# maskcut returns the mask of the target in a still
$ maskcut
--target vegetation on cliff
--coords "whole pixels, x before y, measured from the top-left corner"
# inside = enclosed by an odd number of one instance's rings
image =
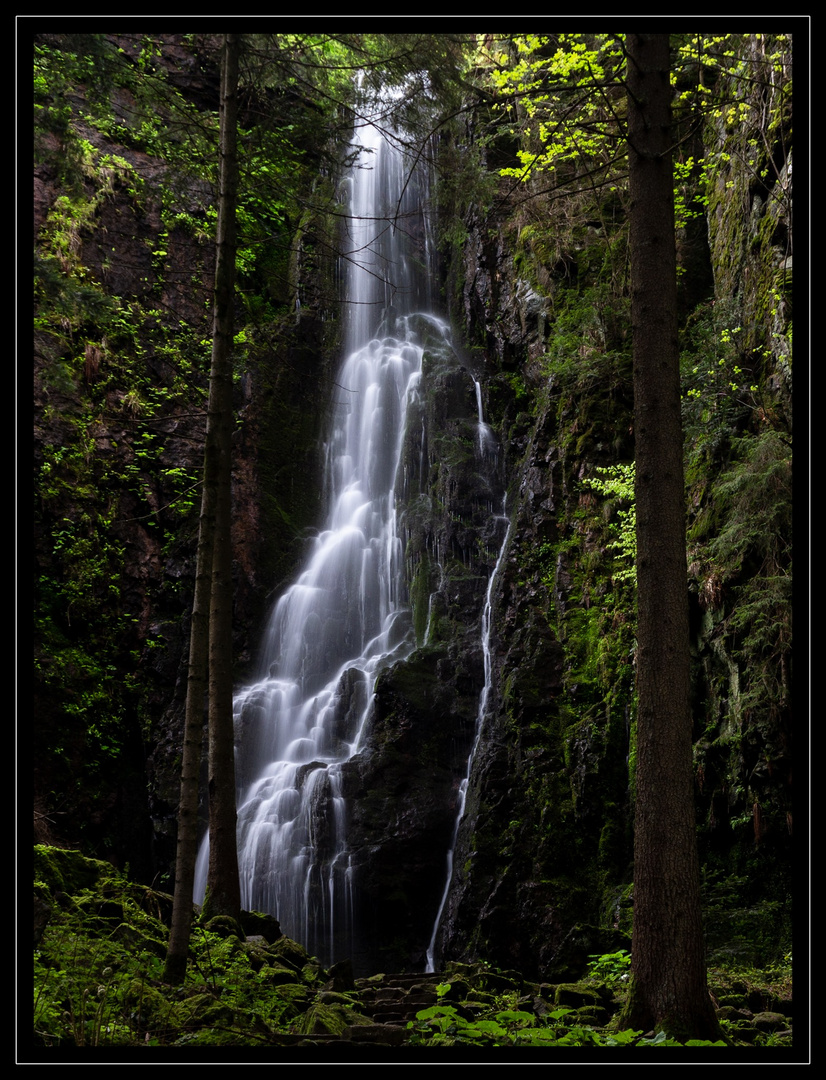
[[[632,876],[629,819],[635,757],[634,590],[627,543],[618,547],[633,507],[618,478],[634,459],[628,304],[627,196],[621,174],[595,192],[590,184],[569,196],[572,163],[554,159],[557,175],[514,165],[523,147],[536,156],[540,129],[524,99],[502,91],[456,135],[463,170],[474,159],[504,173],[497,192],[478,184],[460,188],[449,173],[442,187],[452,253],[448,293],[456,316],[468,324],[506,458],[515,526],[498,603],[501,713],[490,717],[488,744],[469,794],[470,819],[508,821],[504,836],[469,827],[462,872],[468,919],[458,913],[453,955],[489,947],[505,966],[539,957],[544,970],[591,947],[610,947],[609,930],[629,927]],[[790,706],[783,653],[790,640],[791,540],[790,412],[785,328],[790,328],[790,41],[782,36],[702,41],[676,42],[683,59],[694,49],[696,61],[675,78],[684,103],[700,93],[703,107],[680,114],[687,138],[677,143],[678,269],[692,654],[693,771],[706,909],[720,911],[716,891],[729,859],[742,871],[743,899],[729,891],[725,917],[739,926],[753,917],[789,946],[791,841]],[[555,37],[516,42],[488,37],[476,58],[501,88],[528,83],[526,56],[537,69],[570,55]],[[729,237],[705,229],[708,201],[749,182],[736,211],[724,199]],[[565,115],[569,136],[594,77],[587,65]],[[741,499],[749,488],[748,478],[774,491],[753,520]],[[711,569],[729,542],[744,542],[727,564],[725,588]],[[764,956],[765,928],[747,945],[739,932],[727,947]],[[757,274],[772,298],[758,321],[751,283]],[[618,123],[617,104],[604,99],[601,134]],[[714,948],[725,949],[717,920],[707,931]],[[717,534],[720,518],[730,512],[738,522]],[[622,172],[614,153],[597,164]],[[462,234],[465,257],[457,260],[453,242]],[[740,709],[742,694],[754,692],[749,712]],[[751,312],[746,342],[743,310]],[[734,251],[740,276],[729,271]]]
[[[627,948],[632,919],[636,727],[635,550],[628,538],[636,507],[627,485],[635,458],[629,293],[628,199],[623,157],[609,135],[626,108],[612,90],[585,116],[582,97],[561,90],[531,112],[530,95],[512,92],[557,55],[582,58],[554,36],[430,41],[427,35],[275,36],[253,40],[241,120],[242,178],[234,366],[234,647],[239,675],[249,667],[264,611],[296,564],[321,500],[319,438],[338,334],[336,247],[338,170],[352,117],[346,108],[353,70],[372,55],[376,80],[428,59],[450,120],[440,131],[438,198],[445,302],[465,341],[448,363],[433,359],[419,421],[434,437],[424,446],[410,436],[409,474],[430,486],[404,510],[418,655],[379,682],[375,746],[389,750],[386,778],[408,780],[394,725],[427,712],[417,741],[452,748],[443,770],[458,782],[481,678],[475,627],[496,541],[492,510],[505,488],[512,531],[494,598],[494,687],[456,850],[454,890],[443,933],[445,961],[485,959],[533,978],[579,979],[590,956]],[[205,407],[216,201],[217,65],[209,36],[40,35],[35,41],[35,834],[130,867],[144,886],[170,888]],[[791,952],[792,546],[792,162],[791,41],[785,34],[673,38],[678,300],[691,651],[692,775],[709,964],[773,965]],[[574,120],[592,125],[584,155],[607,179],[562,195],[557,182],[575,169],[548,124],[556,109],[568,139]],[[493,471],[483,476],[474,461],[475,377],[499,452]],[[398,881],[393,911],[417,909],[424,866],[402,879],[386,856],[376,878]],[[373,801],[357,813],[365,851],[381,822],[382,759],[368,766]],[[426,916],[418,912],[415,933],[388,915],[393,957],[415,954]],[[443,818],[442,808],[417,806],[409,818],[415,849],[443,867],[443,858],[413,826]],[[404,104],[423,133],[422,98]]]

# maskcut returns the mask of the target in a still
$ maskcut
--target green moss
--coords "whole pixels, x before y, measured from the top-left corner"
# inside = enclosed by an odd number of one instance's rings
[[[294,1023],[292,1029],[295,1033],[308,1035],[343,1034],[350,1025],[369,1024],[370,1020],[362,1014],[350,1007],[339,1004],[317,1001]]]
[[[429,556],[426,551],[420,555],[415,569],[411,577],[409,588],[410,599],[413,615],[413,623],[415,639],[418,646],[423,646],[427,637],[431,613],[430,606],[431,595],[433,587],[432,576],[432,566]]]
[[[79,851],[39,845],[34,846],[34,879],[44,884],[52,894],[59,892],[75,894],[92,888],[104,879],[117,879],[117,872],[112,865],[101,860],[89,858]]]

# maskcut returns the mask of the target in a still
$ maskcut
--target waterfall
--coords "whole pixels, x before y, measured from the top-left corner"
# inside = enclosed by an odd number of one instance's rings
[[[299,576],[276,602],[266,633],[259,681],[237,693],[234,704],[237,754],[239,862],[243,908],[276,914],[285,932],[327,963],[349,954],[354,911],[341,766],[357,752],[370,712],[377,671],[412,651],[413,638],[404,577],[402,542],[397,531],[396,486],[408,405],[417,395],[425,341],[447,338],[447,325],[430,314],[427,268],[432,249],[427,213],[428,175],[418,164],[412,175],[401,144],[367,124],[358,131],[358,155],[348,181],[350,205],[344,255],[347,275],[345,356],[334,386],[331,427],[325,443],[328,515]],[[208,857],[205,839],[196,871],[196,900],[204,896]]]
[[[436,943],[441,920],[450,890],[453,873],[453,858],[460,825],[464,815],[466,796],[472,768],[480,740],[492,682],[492,661],[490,645],[493,588],[505,553],[510,532],[510,522],[507,517],[505,499],[500,520],[507,523],[505,532],[497,559],[489,579],[482,616],[481,631],[481,641],[483,657],[484,683],[480,695],[477,713],[474,742],[469,755],[464,779],[460,785],[455,824],[450,848],[447,855],[446,881],[427,952],[427,972],[434,972]],[[480,403],[480,426],[482,421]]]
[[[480,454],[483,458],[487,456],[495,456],[497,448],[496,439],[491,429],[484,419],[481,385],[479,381],[474,379],[478,418],[477,422],[477,426],[479,449]]]

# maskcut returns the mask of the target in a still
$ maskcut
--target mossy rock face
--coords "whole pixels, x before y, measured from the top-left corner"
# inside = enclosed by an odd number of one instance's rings
[[[445,1001],[452,1002],[463,1001],[471,994],[471,984],[463,979],[452,977],[448,980],[450,983],[450,988],[444,996]]]
[[[300,976],[293,969],[274,962],[270,958],[266,965],[261,968],[259,978],[269,986],[281,987],[286,986],[296,985],[300,983]]]
[[[319,993],[317,997],[317,1001],[322,1004],[329,1005],[339,1005],[345,1008],[353,1008],[355,1005],[353,998],[346,994],[330,990],[326,990]]]
[[[233,1009],[219,1001],[212,999],[206,1003],[199,1013],[198,1017],[200,1022],[207,1026],[216,1025],[229,1025],[233,1024],[235,1017]]]
[[[229,916],[220,915],[212,917],[206,924],[204,929],[223,938],[235,937],[240,941],[244,940],[244,932],[238,922]]]
[[[283,984],[278,987],[277,993],[279,998],[288,1003],[297,1011],[303,1011],[303,1005],[308,1004],[313,991],[303,983],[295,983],[293,984]]]
[[[582,1026],[589,1027],[603,1027],[608,1021],[610,1014],[607,1009],[587,1006],[575,1010],[576,1023]],[[566,1018],[569,1022],[573,1022],[573,1018],[570,1015]]]
[[[224,1046],[228,1047],[249,1046],[261,1046],[261,1038],[219,1026],[214,1029],[207,1027],[191,1035],[184,1035],[172,1045],[181,1046]]]
[[[329,1034],[336,1035],[344,1035],[348,1028],[355,1025],[368,1025],[373,1022],[362,1014],[357,1012],[350,1006],[337,1003],[326,1003],[319,1000],[293,1024],[292,1029],[296,1034],[319,1035]]]
[[[597,1010],[601,1009],[602,1002],[599,994],[594,988],[582,983],[573,984],[558,984],[555,991],[554,1000],[557,1005],[578,1009],[585,1007]]]
[[[488,969],[483,969],[479,977],[481,987],[490,992],[503,993],[520,991],[523,983],[522,976],[516,971],[496,971]]]
[[[326,974],[325,970],[318,960],[313,958],[306,963],[301,970],[302,977],[307,984],[315,984],[326,979]]]
[[[788,1026],[788,1020],[784,1015],[778,1012],[768,1011],[764,1011],[756,1014],[753,1018],[752,1023],[758,1030],[770,1033],[776,1031],[780,1031]]]
[[[374,712],[364,751],[342,766],[342,787],[349,804],[349,841],[353,854],[356,919],[364,923],[363,948],[351,958],[358,975],[380,970],[403,970],[424,960],[444,885],[444,868],[455,824],[457,788],[466,766],[474,734],[474,720],[482,678],[481,656],[444,647],[427,646],[413,653],[408,659],[383,671],[376,683]]]
[[[382,985],[385,978],[385,973],[378,973],[358,980],[358,986],[361,988],[374,988]]]
[[[352,962],[349,958],[345,958],[332,966],[327,973],[329,980],[327,988],[329,991],[341,993],[351,992],[355,990],[355,985]]]
[[[757,1043],[759,1033],[753,1026],[749,1020],[748,1022],[732,1024],[729,1029],[731,1036],[735,1039],[737,1043],[745,1043],[752,1044]]]
[[[112,939],[122,942],[135,952],[146,951],[159,958],[165,958],[167,950],[167,942],[160,937],[128,923],[121,923],[111,935]]]
[[[169,1024],[170,1005],[165,996],[145,981],[134,978],[129,985],[123,999],[124,1005],[131,1005],[133,1012],[139,1014],[144,1024],[158,1020],[164,1024]]]
[[[101,860],[88,858],[78,851],[40,845],[35,845],[34,850],[34,881],[43,882],[54,896],[58,891],[73,895],[92,888],[103,878],[116,875],[117,871],[112,865]]]
[[[271,945],[270,950],[273,955],[279,958],[282,963],[300,974],[310,959],[309,955],[301,945],[289,937],[283,936]]]
[[[271,945],[283,936],[279,922],[274,916],[256,911],[250,912],[242,911],[240,921],[244,934],[248,937],[259,935],[264,938],[267,943]]]
[[[241,948],[249,963],[252,969],[258,972],[272,965],[272,958],[267,945],[263,938],[258,937],[252,940],[248,939],[241,943]]]
[[[747,1023],[751,1020],[751,1014],[738,1007],[739,1003],[733,1004],[721,1004],[716,1011],[719,1020],[725,1020],[732,1023],[742,1022]]]

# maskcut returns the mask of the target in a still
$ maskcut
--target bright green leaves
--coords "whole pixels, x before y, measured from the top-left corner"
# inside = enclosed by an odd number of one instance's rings
[[[725,313],[720,308],[713,319],[714,328],[710,329],[699,320],[693,330],[699,343],[702,334],[702,346],[698,353],[683,355],[681,376],[684,422],[690,433],[698,420],[707,432],[715,424],[729,424],[749,411],[759,407],[760,397],[755,371],[758,356],[747,356],[744,351],[742,326],[724,325]]]
[[[509,61],[507,53],[501,53],[502,67],[490,73],[493,83],[502,93],[519,98],[529,115],[536,115],[543,101],[550,101],[554,91],[579,87],[589,89],[609,78],[613,78],[617,67],[623,60],[620,38],[574,34],[561,34],[553,37],[536,35],[517,36],[511,40],[517,54]]]
[[[573,1011],[567,1008],[558,1008],[548,1013],[540,1024],[532,1012],[510,1008],[500,1009],[489,1016],[484,1015],[469,1019],[467,1009],[460,1011],[452,1005],[436,1005],[416,1012],[416,1020],[408,1023],[411,1045],[428,1046],[464,1044],[487,1046],[520,1045],[580,1045],[598,1041],[596,1034],[589,1028],[577,1027],[568,1031],[561,1022]]]
[[[704,157],[697,161],[690,155],[683,160],[677,159],[673,161],[674,189],[674,206],[675,226],[678,230],[683,229],[692,221],[703,217],[708,203],[706,188],[710,164]]]
[[[727,100],[718,94],[717,85],[721,75],[729,76],[728,87],[741,85],[741,93],[749,93],[761,84],[770,85],[783,95],[791,93],[791,72],[789,36],[784,34],[725,35],[673,35],[672,83],[679,92],[674,105],[710,111],[715,119],[722,119],[730,128],[750,119],[750,107],[746,100]],[[744,38],[749,44],[744,50]]]
[[[501,1009],[490,1015],[472,1016],[467,1008],[458,1009],[448,1005],[437,1005],[417,1012],[415,1021],[408,1022],[409,1045],[430,1047],[456,1045],[497,1046],[678,1046],[683,1044],[661,1032],[651,1038],[641,1038],[642,1032],[629,1030],[606,1033],[581,1022],[575,1010],[565,1007],[554,1008],[540,1018],[525,1010]],[[725,1046],[722,1041],[714,1043],[692,1039],[685,1046]]]
[[[625,61],[623,37],[608,35],[561,34],[557,35],[521,35],[492,45],[490,80],[495,90],[494,115],[518,143],[510,152],[511,162],[500,166],[499,174],[524,183],[541,180],[544,190],[566,189],[571,195],[599,187],[622,191],[627,167]],[[706,215],[708,200],[727,164],[725,152],[699,159],[687,152],[708,119],[734,136],[742,163],[774,200],[786,200],[784,177],[777,163],[783,144],[792,145],[788,119],[792,81],[790,48],[784,35],[673,35],[672,70],[674,95],[675,222],[679,230]],[[733,181],[722,180],[722,190],[729,190]]]
[[[564,171],[564,178],[608,170],[624,155],[618,140],[621,135],[624,92],[619,77],[624,60],[621,38],[602,35],[562,34],[553,37],[529,35],[514,38],[509,62],[490,74],[501,100],[500,109],[516,106],[526,119],[514,131],[522,136],[523,147],[518,150],[519,166],[501,168],[500,174],[526,180],[534,173]]]
[[[610,954],[593,954],[589,956],[588,972],[590,977],[610,985],[614,985],[628,980],[630,974],[631,956],[627,950],[622,949]]]
[[[100,271],[93,270],[84,256],[84,244],[94,237],[99,225],[100,212],[105,202],[124,191],[135,204],[142,198],[143,181],[132,166],[121,156],[102,153],[85,140],[77,140],[74,144],[77,168],[83,182],[68,189],[56,198],[40,231],[34,264],[36,313],[35,328],[50,335],[52,348],[71,347],[71,339],[84,323],[95,323],[101,333],[110,321],[116,320],[116,301],[102,288]],[[96,238],[93,247],[100,248],[105,242]],[[106,270],[108,261],[104,259],[102,269]]]
[[[195,509],[197,495],[201,482],[200,476],[192,470],[188,471],[179,467],[163,469],[161,475],[166,484],[172,484],[177,493],[168,506],[174,513],[185,516]]]
[[[616,520],[609,526],[616,537],[607,547],[618,552],[621,566],[613,575],[616,580],[636,581],[636,516],[634,496],[635,467],[633,462],[629,464],[620,464],[596,469],[597,476],[583,479],[583,484],[612,501],[616,507]]]

